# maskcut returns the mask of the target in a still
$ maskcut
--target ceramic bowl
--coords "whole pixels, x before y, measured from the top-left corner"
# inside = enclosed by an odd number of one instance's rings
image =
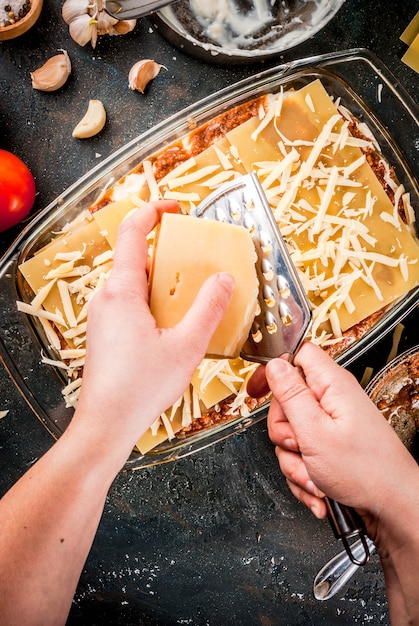
[[[31,0],[31,7],[28,13],[22,18],[10,26],[0,27],[0,41],[10,40],[23,34],[29,30],[36,22],[41,12],[43,4],[43,0]]]

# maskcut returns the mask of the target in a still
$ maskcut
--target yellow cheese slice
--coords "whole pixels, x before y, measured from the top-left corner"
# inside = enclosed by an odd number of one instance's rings
[[[93,218],[97,224],[103,237],[107,240],[112,249],[114,249],[116,244],[117,232],[120,224],[130,211],[137,207],[133,200],[131,195],[127,197],[109,204],[97,211],[93,212]]]
[[[69,231],[52,242],[33,257],[18,267],[36,296],[51,283],[51,287],[42,303],[42,308],[46,311],[55,315],[58,311],[66,325],[56,324],[61,332],[65,332],[72,324],[68,317],[63,300],[63,291],[60,291],[59,284],[60,280],[70,283],[79,279],[82,274],[93,268],[96,257],[110,250],[109,244],[101,234],[99,227],[93,219],[73,231]],[[69,272],[62,275],[58,274],[56,279],[50,278],[51,273],[65,269],[66,262],[61,259],[67,255],[70,257],[74,254],[80,256],[74,264],[69,261]],[[70,296],[71,303],[68,310],[77,318],[84,304],[74,295]],[[103,271],[107,271],[112,265],[108,263]],[[70,339],[69,344],[74,345]]]
[[[419,10],[403,32],[400,37],[401,41],[410,46],[413,42],[416,37],[419,33]]]
[[[149,428],[136,443],[136,447],[140,452],[141,454],[145,454],[160,444],[165,442],[168,438],[167,429],[161,423],[155,433]],[[182,429],[182,418],[181,411],[179,408],[170,423],[171,427],[175,433]]]
[[[419,34],[417,34],[410,45],[408,49],[402,57],[402,61],[410,67],[415,71],[419,73]]]
[[[244,378],[240,371],[243,367],[244,363],[242,359],[226,360],[212,360],[204,359],[196,371],[192,379],[191,383],[207,410],[238,391],[243,384]]]
[[[202,379],[199,374],[199,370],[196,370],[191,382],[198,393],[201,400],[207,409],[209,409],[231,395],[232,391],[217,377],[210,380],[206,386],[202,387]]]
[[[256,141],[250,140],[251,136],[257,129],[259,125],[259,118],[250,118],[248,121],[232,130],[227,133],[227,138],[233,148],[233,152],[239,156],[239,161],[245,169],[246,173],[252,172],[255,162],[272,160],[275,161],[282,156],[274,142],[270,142],[268,137],[269,131],[258,137]],[[275,140],[278,141],[277,135]]]
[[[203,220],[182,215],[166,213],[162,218],[153,259],[150,284],[150,308],[160,328],[169,328],[175,326],[183,317],[192,304],[203,282],[214,273],[221,271],[230,272],[235,278],[236,284],[230,304],[224,317],[211,340],[208,350],[208,355],[222,357],[237,357],[248,334],[256,312],[258,285],[255,266],[256,254],[249,232],[243,227],[210,220]]]

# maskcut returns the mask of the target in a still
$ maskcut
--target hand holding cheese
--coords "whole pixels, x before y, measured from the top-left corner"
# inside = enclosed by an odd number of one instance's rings
[[[210,341],[206,356],[228,358],[237,358],[247,337],[256,312],[258,289],[258,282],[255,265],[256,255],[250,234],[244,227],[210,220],[194,218],[178,214],[165,213],[162,217],[161,224],[158,232],[151,272],[150,291],[150,308],[159,328],[171,328],[181,320],[191,305],[204,281],[215,272],[224,271],[231,273],[235,279],[236,284],[231,301],[225,315],[216,330]],[[198,325],[203,328],[204,319]]]
[[[78,405],[70,425],[58,441],[0,501],[0,514],[3,532],[0,537],[0,624],[64,624],[81,571],[95,534],[110,485],[130,454],[136,441],[160,415],[183,393],[206,350],[209,340],[226,310],[235,283],[229,274],[218,273],[205,282],[187,314],[176,327],[163,331],[158,328],[148,306],[147,262],[148,256],[147,234],[153,228],[164,210],[178,211],[177,202],[155,202],[144,206],[123,223],[119,231],[112,272],[105,285],[90,302],[84,382]]]
[[[178,203],[161,201],[146,204],[123,222],[119,230],[112,271],[105,285],[89,303],[89,321],[87,333],[87,347],[82,390],[76,412],[71,424],[80,422],[80,414],[84,417],[83,430],[91,418],[97,425],[97,415],[101,415],[101,426],[108,422],[106,432],[113,430],[113,437],[126,440],[125,457],[117,450],[121,463],[125,462],[135,443],[151,424],[183,394],[206,351],[210,339],[221,320],[230,299],[234,281],[227,273],[217,273],[209,278],[176,321],[171,329],[162,329],[151,314],[148,303],[148,286],[147,277],[148,245],[146,237],[165,211],[178,210]],[[109,391],[110,385],[118,392]]]

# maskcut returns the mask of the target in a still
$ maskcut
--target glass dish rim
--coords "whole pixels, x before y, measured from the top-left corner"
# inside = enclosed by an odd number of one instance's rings
[[[401,102],[405,109],[414,120],[418,121],[414,102],[378,58],[364,47],[323,55],[317,55],[295,60],[252,75],[204,98],[159,123],[127,143],[89,171],[34,217],[0,260],[0,273],[18,251],[22,252],[39,234],[40,228],[45,229],[59,214],[63,215],[74,200],[74,195],[81,198],[93,186],[138,152],[143,152],[162,135],[169,135],[178,132],[180,121],[184,125],[191,116],[198,120],[215,107],[231,108],[237,100],[243,101],[250,88],[252,98],[262,91],[266,92],[272,84],[295,77],[300,71],[326,69],[328,65],[360,59],[369,63]],[[160,452],[155,452],[133,458],[127,462],[126,468],[138,469],[184,457],[247,428],[265,417],[268,405],[264,405],[252,413],[250,417],[228,420],[207,431],[200,431],[192,437],[178,440],[178,444],[163,448]],[[7,352],[1,340],[2,357],[15,383],[37,416],[54,437],[61,435],[51,430],[39,414],[39,402],[35,399],[29,398],[18,372],[14,371],[14,366],[3,352],[3,348]],[[416,303],[419,289],[415,289],[407,301],[392,307],[394,320],[386,327],[387,333],[400,320],[396,313],[407,315]],[[382,326],[378,323],[368,334],[368,349],[381,338]],[[352,350],[352,356],[344,356],[348,349],[335,359],[346,367],[360,355],[357,341],[358,351]]]

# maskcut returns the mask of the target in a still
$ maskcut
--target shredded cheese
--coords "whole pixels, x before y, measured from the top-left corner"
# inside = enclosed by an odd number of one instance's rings
[[[392,342],[392,346],[390,351],[387,357],[386,363],[388,363],[394,359],[397,355],[400,343],[403,333],[405,327],[402,323],[398,323],[393,332]]]

